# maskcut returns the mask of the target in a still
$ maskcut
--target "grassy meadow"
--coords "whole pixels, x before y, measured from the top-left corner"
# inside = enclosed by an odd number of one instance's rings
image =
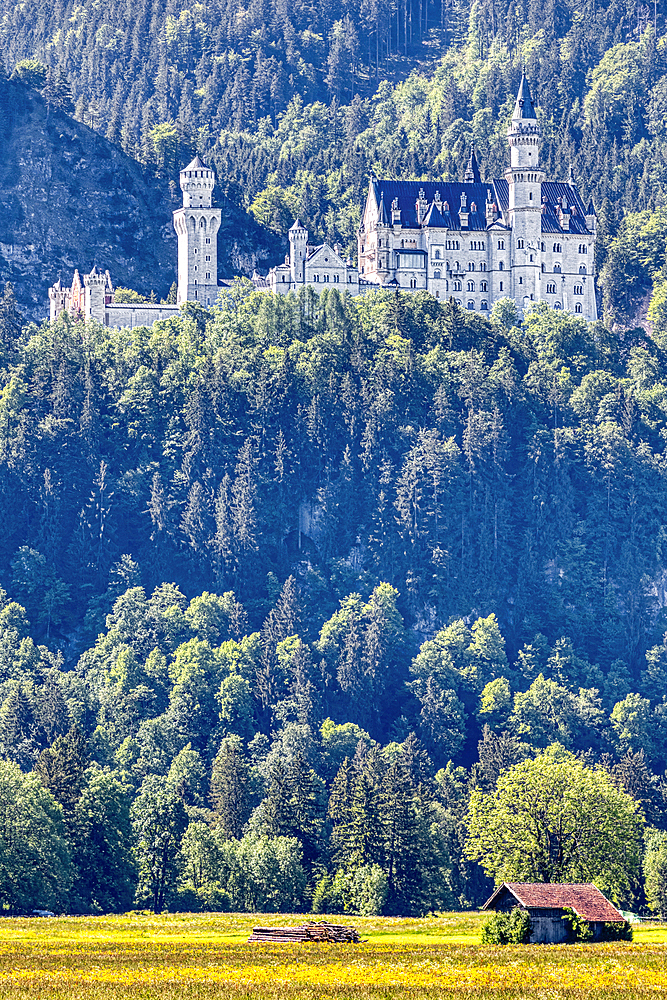
[[[637,926],[633,943],[568,946],[483,947],[478,943],[483,914],[468,913],[418,919],[338,917],[339,922],[355,923],[366,942],[360,945],[247,944],[246,939],[253,925],[295,924],[306,919],[303,915],[191,914],[161,915],[134,913],[116,917],[37,919],[5,919],[0,922],[0,997],[16,1000],[43,998],[62,1000],[116,1000],[121,997],[148,1000],[210,1000],[229,997],[240,1000],[329,1000],[389,1000],[393,998],[487,997],[500,998],[529,997],[544,1000],[592,997],[601,999],[664,996],[667,992],[667,925],[652,924]]]

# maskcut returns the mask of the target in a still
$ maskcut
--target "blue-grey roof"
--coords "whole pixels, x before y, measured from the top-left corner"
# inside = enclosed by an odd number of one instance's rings
[[[525,75],[522,76],[513,114],[513,119],[536,119],[536,115],[530,89]]]
[[[509,188],[507,180],[503,178],[481,183],[371,180],[377,206],[384,202],[385,210],[381,224],[390,225],[386,214],[386,205],[397,201],[401,214],[401,226],[406,229],[418,229],[416,203],[422,190],[428,206],[422,222],[422,226],[460,231],[461,194],[466,194],[466,207],[463,211],[468,213],[468,225],[463,231],[487,231],[486,204],[488,197],[503,212],[507,213],[509,206]],[[546,181],[541,184],[542,232],[562,233],[557,211],[561,199],[565,199],[570,215],[569,232],[583,235],[588,233],[586,222],[586,210],[575,186],[564,182]],[[439,194],[439,203],[434,199]]]

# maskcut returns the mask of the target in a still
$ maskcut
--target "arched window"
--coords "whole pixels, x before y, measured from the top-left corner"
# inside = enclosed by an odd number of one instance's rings
[[[475,306],[473,300],[468,300],[467,305],[467,309],[470,310],[474,310]]]
[[[541,242],[541,251],[544,252],[546,251],[546,246],[544,242]]]
[[[467,284],[467,291],[470,292],[474,292],[475,290],[475,285],[473,281],[468,281]]]
[[[561,267],[560,263],[556,263],[553,268],[553,272],[556,273],[561,273]]]
[[[500,261],[498,267],[498,268],[501,272],[504,268],[504,265],[502,261]]]
[[[435,296],[438,300],[440,294],[438,290],[436,290]]]
[[[574,288],[574,294],[577,295],[583,295],[583,286],[581,285],[575,285]]]
[[[434,273],[434,279],[440,279],[441,277],[441,271],[439,270],[435,270]]]
[[[480,284],[480,291],[485,292],[489,291],[488,290],[488,285],[486,281],[482,281]]]
[[[551,284],[547,284],[547,289],[546,287],[547,294],[555,294],[556,292],[556,284],[554,283],[549,283]]]
[[[455,299],[455,304],[460,307],[462,304],[461,300],[457,299]]]
[[[281,280],[284,284],[285,280],[285,276],[283,275],[281,279]]]
[[[440,260],[441,258],[441,254],[440,250],[436,250],[434,256],[436,260]]]
[[[472,272],[473,271],[475,270],[475,265],[473,262],[469,262],[468,267],[468,271]]]
[[[524,247],[524,240],[522,239],[518,239],[517,242],[517,248],[523,249]]]
[[[504,240],[498,240],[498,249],[500,250],[504,250],[505,248]]]
[[[480,265],[480,270],[482,271],[486,271],[487,269],[486,263],[484,262],[483,261]]]
[[[209,280],[210,280],[211,276],[211,272],[206,272],[206,279]]]
[[[499,284],[499,290],[502,291],[503,291],[503,284],[502,280]]]
[[[453,283],[453,290],[456,291],[460,291],[462,290],[462,286],[461,281],[457,280],[456,279]]]
[[[553,308],[559,310],[563,307],[562,306],[560,302],[556,301]]]
[[[200,228],[205,228],[205,220],[202,218],[200,221]]]
[[[544,273],[546,269],[545,265],[543,262],[541,265],[541,272]]]
[[[579,268],[579,272],[581,275],[585,275],[586,273],[586,267],[585,265],[581,265]]]
[[[575,306],[575,313],[580,314],[582,313],[582,304],[578,302]]]
[[[486,300],[482,300],[480,307],[480,309],[484,311],[488,311],[488,305]]]
[[[319,274],[315,274],[314,277],[314,281],[318,283],[319,283],[320,277],[319,279]]]

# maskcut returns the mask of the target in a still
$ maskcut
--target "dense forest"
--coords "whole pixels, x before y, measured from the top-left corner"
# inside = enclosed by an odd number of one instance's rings
[[[659,339],[637,330],[620,334],[541,306],[520,323],[511,300],[501,300],[489,321],[421,294],[376,293],[354,299],[331,292],[272,297],[241,281],[208,313],[194,305],[151,329],[110,330],[62,316],[55,325],[21,327],[9,289],[2,304],[4,386],[0,403],[0,484],[3,508],[0,715],[5,795],[16,795],[36,824],[34,849],[43,861],[2,898],[16,909],[35,899],[35,878],[44,903],[83,910],[126,908],[132,902],[167,907],[361,909],[409,912],[479,903],[489,888],[481,870],[462,855],[467,804],[474,788],[492,788],[499,772],[557,741],[636,797],[652,830],[667,828],[664,770],[667,763],[667,659],[664,540],[667,361]],[[625,899],[644,906],[639,883]]]

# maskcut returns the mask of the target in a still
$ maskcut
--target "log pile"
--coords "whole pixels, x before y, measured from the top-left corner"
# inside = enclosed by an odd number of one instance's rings
[[[303,925],[292,927],[275,927],[271,928],[255,927],[248,941],[253,942],[303,943],[314,942],[339,943],[360,943],[360,938],[355,927],[347,925],[336,925],[323,921],[321,922],[309,922]]]

